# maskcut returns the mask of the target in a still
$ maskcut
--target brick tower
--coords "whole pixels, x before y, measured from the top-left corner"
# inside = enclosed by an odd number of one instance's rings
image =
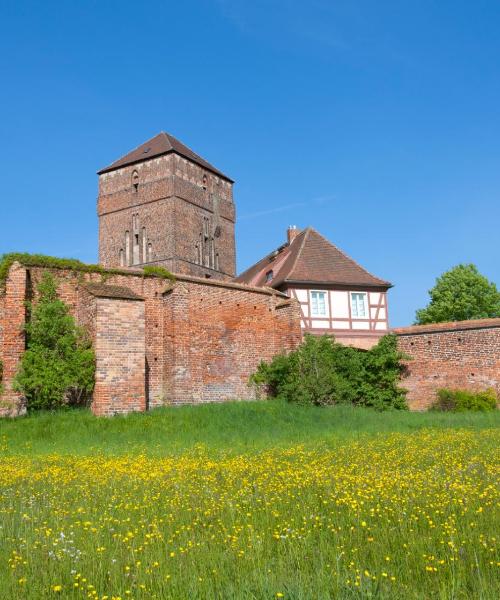
[[[98,216],[99,220],[99,262],[106,267],[142,267],[146,265],[162,266],[175,273],[218,279],[230,279],[235,276],[235,241],[234,236],[235,210],[232,191],[233,181],[169,134],[162,132],[99,172]]]

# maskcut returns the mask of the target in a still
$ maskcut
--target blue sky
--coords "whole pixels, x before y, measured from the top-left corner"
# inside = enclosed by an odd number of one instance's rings
[[[0,64],[1,74],[0,109],[2,228],[0,253],[15,250],[74,257],[93,262],[97,260],[96,171],[161,130],[167,130],[236,180],[238,268],[239,272],[283,241],[287,225],[313,226],[375,274],[393,282],[389,313],[393,326],[411,323],[416,309],[427,303],[427,291],[441,272],[461,262],[474,262],[487,277],[500,284],[498,237],[500,221],[500,5],[499,1],[370,1],[202,0],[187,2],[130,1],[34,2],[3,0],[0,10]]]

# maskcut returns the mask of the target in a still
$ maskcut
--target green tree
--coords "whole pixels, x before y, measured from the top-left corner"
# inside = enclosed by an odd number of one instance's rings
[[[52,409],[66,405],[83,403],[90,395],[94,386],[95,364],[95,357],[89,340],[82,329],[76,326],[67,306],[58,298],[56,284],[53,277],[46,272],[38,286],[39,298],[36,304],[28,306],[31,316],[26,325],[27,349],[21,360],[21,366],[14,383],[16,389],[25,395],[28,410],[43,409]]]
[[[500,317],[500,293],[495,284],[479,273],[477,267],[472,264],[460,264],[440,276],[436,281],[436,285],[429,291],[430,302],[426,308],[421,309],[416,311],[416,324],[422,324],[496,317]]]

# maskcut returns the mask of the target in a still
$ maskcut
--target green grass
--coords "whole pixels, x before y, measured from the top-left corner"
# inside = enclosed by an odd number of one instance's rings
[[[340,439],[355,439],[363,436],[394,432],[412,432],[426,428],[448,429],[453,428],[485,429],[500,426],[500,411],[485,413],[419,413],[402,411],[376,412],[368,409],[343,406],[328,408],[310,408],[278,401],[238,402],[157,409],[148,413],[97,419],[87,410],[62,411],[55,413],[37,413],[15,420],[0,420],[0,437],[4,439],[4,452],[36,454],[57,452],[83,455],[89,452],[119,453],[141,451],[151,454],[180,452],[201,444],[209,449],[242,452],[296,444],[335,443]]]
[[[322,599],[495,600],[500,597],[498,541],[500,492],[499,477],[499,412],[450,414],[394,412],[381,413],[347,407],[307,408],[272,401],[160,409],[147,414],[99,419],[84,411],[39,414],[0,423],[0,600],[76,599],[119,600],[208,600]]]

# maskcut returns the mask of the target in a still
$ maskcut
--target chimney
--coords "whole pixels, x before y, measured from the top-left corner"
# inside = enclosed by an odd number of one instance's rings
[[[289,244],[291,244],[295,238],[300,232],[295,225],[290,225],[287,231],[287,239]]]

